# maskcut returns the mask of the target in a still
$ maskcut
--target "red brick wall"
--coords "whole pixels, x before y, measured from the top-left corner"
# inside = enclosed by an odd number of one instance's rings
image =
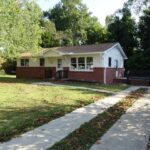
[[[115,68],[106,68],[106,84],[112,84],[114,79],[116,75],[115,74],[116,71]]]
[[[86,72],[82,71],[69,71],[69,68],[67,67],[62,68],[65,70],[68,70],[68,79],[73,80],[87,81],[92,82],[104,83],[104,68],[94,68],[93,71]],[[45,78],[45,71],[46,69],[50,69],[52,72],[53,77],[54,77],[56,72],[56,68],[54,67],[17,67],[16,74],[18,78]],[[115,68],[106,68],[106,83],[109,84],[113,83],[113,81],[115,78]],[[123,69],[120,68],[120,73]]]
[[[51,69],[53,74],[53,77],[56,71],[56,68],[54,67],[17,67],[16,72],[16,76],[19,78],[45,78],[45,69]]]
[[[106,68],[106,84],[112,84],[113,82],[116,77],[116,69],[114,68]],[[123,77],[124,71],[124,69],[122,68],[118,68],[118,77]]]
[[[68,76],[69,79],[72,80],[78,80],[83,81],[96,82],[103,83],[104,79],[104,68],[94,68],[93,71],[89,72],[91,71],[87,72],[86,70],[86,72],[82,71],[69,71]]]

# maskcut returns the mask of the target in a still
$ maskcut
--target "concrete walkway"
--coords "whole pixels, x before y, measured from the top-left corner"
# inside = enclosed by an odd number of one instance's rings
[[[3,143],[0,144],[0,150],[43,150],[48,148],[52,146],[57,142],[61,140],[67,136],[69,134],[80,127],[84,123],[89,121],[100,113],[104,112],[106,109],[112,106],[120,101],[132,91],[133,91],[139,88],[140,87],[131,87],[115,95],[107,97],[94,103],[89,105],[82,108],[80,108],[60,118],[54,120],[42,126],[24,134],[7,142]]]
[[[97,89],[85,87],[79,86],[74,86],[62,84],[58,84],[49,82],[39,82],[35,83],[31,83],[34,85],[38,85],[49,86],[55,86],[68,87],[75,89],[80,89],[92,91],[98,92],[102,92],[110,94],[115,94],[118,92],[115,92],[107,90]]]
[[[133,106],[130,108],[128,110],[113,126],[113,127],[109,129],[105,135],[101,138],[100,143],[101,144],[96,144],[92,146],[91,150],[147,150],[147,145],[150,133],[150,89],[149,87],[148,93],[142,98],[135,102]]]

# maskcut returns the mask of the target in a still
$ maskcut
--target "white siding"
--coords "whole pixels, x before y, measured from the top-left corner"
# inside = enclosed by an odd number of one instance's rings
[[[112,62],[111,65],[112,63],[111,68],[113,68],[115,67],[115,60],[118,60],[118,67],[120,68],[124,68],[124,61],[123,57],[121,53],[117,48],[112,48],[114,49],[111,49],[107,51],[105,51],[104,58],[104,62],[103,67],[108,67],[108,58],[111,57],[112,61]]]
[[[56,67],[57,69],[57,61],[58,59],[62,59],[63,67],[70,67],[71,58],[74,57],[93,57],[93,67],[102,68],[100,67],[104,68],[102,67],[108,67],[108,58],[111,57],[112,59],[112,64],[111,68],[114,68],[115,66],[115,60],[118,60],[118,66],[119,68],[123,68],[124,66],[124,60],[122,55],[118,49],[117,48],[113,48],[113,49],[108,50],[103,53],[95,54],[83,54],[69,55],[57,57],[47,57],[47,55],[46,54],[45,63],[45,67]],[[29,67],[40,67],[39,63],[39,59],[41,58],[29,58]],[[19,68],[20,64],[20,59],[18,59],[17,61],[17,65]]]
[[[81,54],[79,55],[71,55],[59,57],[46,57],[45,60],[45,67],[57,67],[57,61],[58,59],[62,59],[63,67],[70,67],[71,58],[74,57],[93,57],[93,67],[102,67],[103,65],[103,59],[101,55],[99,54]],[[29,67],[39,67],[39,59],[41,58],[29,58]],[[20,67],[20,59],[18,59],[17,62],[17,66]]]

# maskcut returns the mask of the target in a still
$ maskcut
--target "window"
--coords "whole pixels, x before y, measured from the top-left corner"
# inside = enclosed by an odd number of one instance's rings
[[[40,58],[40,64],[41,68],[43,66],[45,66],[45,59],[44,58]]]
[[[84,71],[88,70],[86,71],[94,69],[93,68],[93,58],[91,57],[79,57],[77,58],[71,58],[71,70],[76,70],[81,71],[84,70],[82,71],[86,70]]]
[[[71,69],[73,70],[77,70],[77,58],[71,58]]]
[[[29,65],[29,59],[21,59],[21,66],[26,67],[30,66]]]
[[[108,59],[108,67],[111,67],[111,61],[112,61],[110,56]]]
[[[78,57],[78,70],[85,70],[85,58],[84,57],[80,57],[79,59]]]
[[[58,68],[62,68],[62,59],[58,59],[58,63],[57,66]]]
[[[86,69],[88,70],[92,70],[93,68],[93,58],[91,57],[87,57],[86,60],[87,65],[86,63]]]

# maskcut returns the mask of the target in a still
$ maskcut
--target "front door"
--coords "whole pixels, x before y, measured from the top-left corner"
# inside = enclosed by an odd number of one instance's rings
[[[57,62],[57,78],[59,79],[63,78],[63,72],[62,59],[58,59]]]

